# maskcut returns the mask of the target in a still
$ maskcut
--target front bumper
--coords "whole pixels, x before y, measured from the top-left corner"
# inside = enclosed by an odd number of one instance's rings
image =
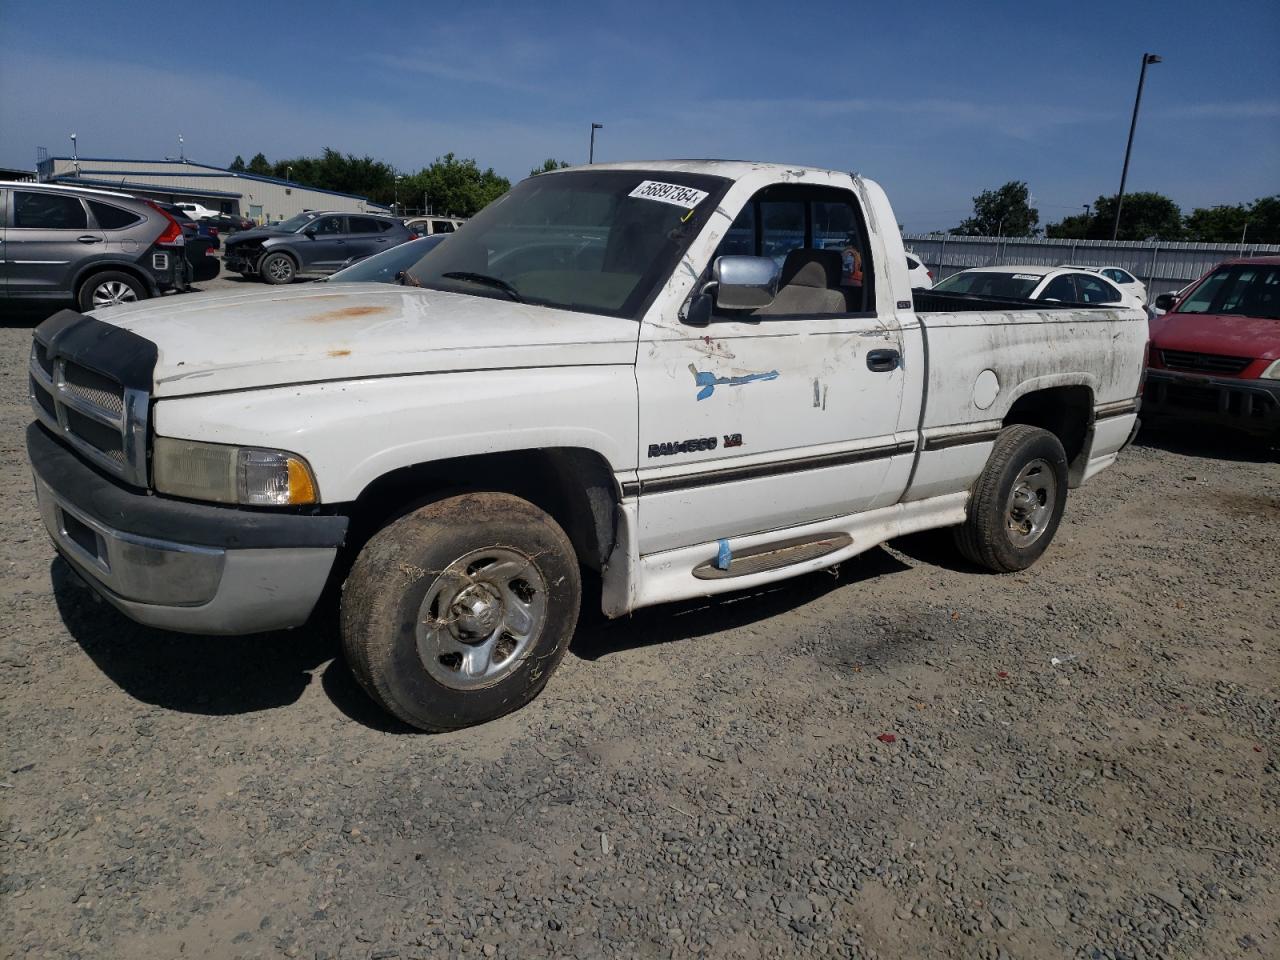
[[[1143,417],[1150,419],[1174,419],[1221,425],[1263,436],[1280,435],[1280,381],[1231,378],[1179,373],[1161,369],[1148,369],[1143,402]]]
[[[156,496],[114,483],[80,459],[37,423],[28,426],[27,443],[41,515],[58,552],[96,592],[134,620],[151,626],[197,634],[243,634],[298,626],[305,622],[323,590],[347,528],[347,517],[271,513],[195,504]]]

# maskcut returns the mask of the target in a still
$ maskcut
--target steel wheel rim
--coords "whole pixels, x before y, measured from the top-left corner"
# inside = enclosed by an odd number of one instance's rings
[[[418,656],[431,678],[452,689],[468,690],[491,686],[514,672],[527,656],[544,627],[547,605],[547,587],[544,577],[532,559],[508,546],[473,550],[449,564],[434,581],[422,601],[417,619],[416,636]]]
[[[1037,458],[1026,464],[1019,473],[1012,486],[1006,505],[1006,529],[1011,542],[1018,547],[1026,547],[1036,542],[1043,535],[1051,520],[1056,502],[1057,480],[1052,467],[1045,459]]]
[[[292,274],[292,264],[286,259],[282,257],[272,260],[268,265],[268,272],[273,279],[280,280],[284,280],[290,278]]]
[[[92,296],[92,301],[95,308],[110,306],[137,301],[137,296],[133,288],[123,281],[115,280],[108,280],[95,285]]]

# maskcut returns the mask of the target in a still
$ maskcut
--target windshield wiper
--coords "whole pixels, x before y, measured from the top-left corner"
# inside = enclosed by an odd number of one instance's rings
[[[466,271],[452,271],[441,274],[443,278],[462,280],[493,287],[501,290],[509,295],[515,302],[523,302],[523,299],[516,288],[511,284],[499,278],[484,274]]]

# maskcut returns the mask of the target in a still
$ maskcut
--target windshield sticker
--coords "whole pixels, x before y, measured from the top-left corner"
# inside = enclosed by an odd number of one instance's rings
[[[645,180],[630,193],[628,197],[654,200],[692,210],[708,196],[708,192],[676,184]]]
[[[1042,279],[1041,275],[1018,274],[1014,274],[1012,279],[1020,280],[1038,281]]]

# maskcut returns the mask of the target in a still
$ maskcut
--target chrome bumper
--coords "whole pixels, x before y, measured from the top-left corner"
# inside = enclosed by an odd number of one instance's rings
[[[149,626],[189,633],[231,635],[290,628],[304,623],[322,592],[336,556],[336,548],[297,548],[220,549],[141,537],[111,529],[71,506],[37,476],[34,483],[44,524],[60,554],[92,589],[130,618]]]

